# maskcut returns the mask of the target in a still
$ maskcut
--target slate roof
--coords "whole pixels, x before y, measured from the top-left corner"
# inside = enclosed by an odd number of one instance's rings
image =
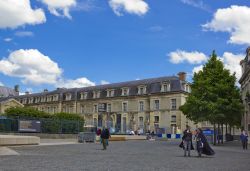
[[[0,98],[13,96],[17,96],[18,94],[18,93],[14,91],[15,90],[7,87],[1,86],[0,87]]]
[[[88,99],[92,99],[93,95],[93,91],[100,91],[100,98],[106,98],[107,93],[106,95],[108,89],[112,89],[116,91],[114,95],[115,97],[123,95],[122,94],[122,88],[129,88],[129,96],[133,96],[138,95],[138,86],[142,85],[147,87],[147,94],[151,94],[160,93],[161,91],[161,84],[164,82],[169,82],[171,88],[170,92],[179,92],[184,91],[184,88],[182,87],[182,83],[186,83],[184,80],[184,82],[178,79],[180,78],[176,76],[171,76],[169,77],[163,77],[147,79],[131,81],[122,82],[103,85],[91,86],[92,87],[74,88],[68,89],[64,88],[60,88],[53,91],[38,93],[37,93],[26,95],[16,96],[17,99],[33,97],[45,96],[48,95],[59,94],[59,99],[62,100],[64,99],[66,94],[71,93],[72,99],[72,100],[79,99],[80,99],[80,93],[87,92],[88,92],[87,100]]]

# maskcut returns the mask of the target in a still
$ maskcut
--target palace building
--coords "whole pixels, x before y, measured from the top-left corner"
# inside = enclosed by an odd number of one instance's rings
[[[113,128],[118,133],[127,133],[128,131],[143,130],[143,132],[149,131],[162,132],[170,134],[174,134],[182,132],[186,127],[188,125],[195,127],[193,123],[185,117],[178,107],[185,103],[186,98],[191,90],[190,85],[186,80],[186,73],[180,72],[178,76],[174,76],[155,78],[140,80],[117,83],[80,88],[75,88],[69,89],[63,88],[59,88],[53,91],[49,91],[45,90],[41,93],[30,94],[26,93],[25,95],[15,96],[15,100],[26,106],[33,107],[37,109],[51,114],[61,112],[81,114],[85,120],[85,125],[89,125],[99,127],[107,126]]]
[[[245,109],[244,116],[243,114],[242,124],[245,130],[248,130],[250,134],[250,47],[248,47],[246,51],[246,56],[240,63],[240,64],[242,68],[242,76],[239,81],[239,82],[241,85],[241,89],[242,99]]]

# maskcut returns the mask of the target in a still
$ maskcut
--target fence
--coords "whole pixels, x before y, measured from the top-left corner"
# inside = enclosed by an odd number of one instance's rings
[[[45,133],[50,134],[76,134],[82,131],[83,131],[83,127],[84,123],[83,121],[67,120],[56,119],[38,118],[4,118],[6,119],[1,118],[0,121],[0,132],[10,133],[27,132]]]

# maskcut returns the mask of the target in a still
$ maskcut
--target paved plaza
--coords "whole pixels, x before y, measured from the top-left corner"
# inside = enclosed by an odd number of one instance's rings
[[[239,141],[221,146],[213,147],[216,153],[216,155],[212,157],[206,157],[198,158],[196,153],[192,151],[192,157],[183,157],[183,151],[178,146],[178,141],[127,141],[125,142],[110,142],[110,144],[107,151],[103,151],[101,145],[96,143],[76,144],[45,145],[41,146],[9,147],[8,149],[12,151],[11,155],[4,155],[0,156],[0,171],[11,170],[25,171],[32,170],[41,171],[48,170],[52,171],[57,170],[75,171],[84,170],[117,171],[123,170],[134,171],[156,171],[193,170],[209,170],[214,171],[218,170],[229,171],[248,171],[250,168],[250,151],[243,151],[239,145]]]

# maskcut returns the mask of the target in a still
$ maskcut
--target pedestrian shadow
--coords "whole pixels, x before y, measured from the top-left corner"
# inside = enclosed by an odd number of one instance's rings
[[[182,158],[192,158],[203,159],[201,158],[207,159],[211,159],[216,157],[214,156],[200,156],[202,157],[196,156],[189,156],[191,157],[186,156],[186,157],[182,155],[183,156],[177,156],[175,157]]]

